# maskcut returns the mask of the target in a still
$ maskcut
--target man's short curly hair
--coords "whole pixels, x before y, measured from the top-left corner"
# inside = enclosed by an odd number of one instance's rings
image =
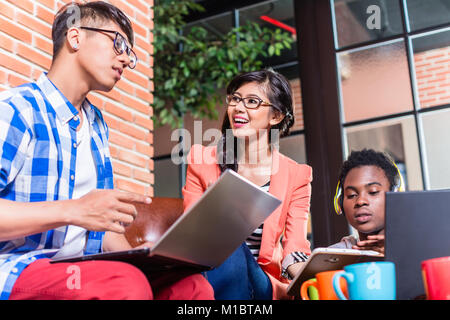
[[[346,178],[350,170],[363,166],[375,166],[381,168],[384,172],[390,184],[390,190],[394,192],[394,189],[400,185],[400,178],[398,170],[394,163],[393,159],[387,154],[382,152],[378,152],[372,149],[365,149],[358,151],[352,151],[349,157],[343,164],[339,178],[339,182],[342,189]]]

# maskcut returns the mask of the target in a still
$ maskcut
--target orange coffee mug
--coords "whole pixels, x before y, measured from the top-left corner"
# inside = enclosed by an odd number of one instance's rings
[[[426,293],[427,299],[430,300],[450,300],[450,256],[444,257],[431,259],[422,261],[421,265],[422,271],[422,276]]]
[[[327,271],[318,273],[315,275],[316,281],[312,280],[305,281],[302,285],[300,290],[301,298],[304,300],[310,300],[308,293],[308,288],[312,286],[316,288],[318,292],[318,296],[319,300],[339,300],[334,291],[333,286],[333,275],[344,270],[334,270],[332,271]],[[341,287],[343,290],[344,295],[348,296],[347,287],[346,281],[341,278]]]

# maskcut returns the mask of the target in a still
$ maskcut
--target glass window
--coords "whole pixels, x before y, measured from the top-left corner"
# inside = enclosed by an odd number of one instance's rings
[[[295,23],[293,0],[279,0],[277,1],[269,1],[244,8],[239,11],[239,24],[242,25],[249,21],[256,22],[262,26],[273,30],[279,28],[283,31],[289,32],[296,38]],[[281,56],[276,56],[262,59],[264,67],[272,67],[276,71],[282,74],[290,81],[293,93],[295,122],[290,131],[298,131],[304,129],[303,119],[301,90],[299,76],[299,70],[297,58],[297,53],[296,40],[291,45],[291,49],[282,51]]]
[[[286,63],[281,65],[273,66],[273,69],[278,72],[285,76],[288,79],[298,79],[299,75],[299,71],[298,62],[294,62]]]
[[[416,81],[420,106],[422,108],[445,105],[450,103],[450,28],[442,32],[436,32],[429,34],[419,36],[412,39],[412,43],[414,56],[414,62]]]
[[[399,1],[395,0],[334,0],[334,12],[335,26],[337,41],[336,46],[340,48],[351,45],[374,40],[380,40],[384,38],[402,33],[403,29],[399,5]]]
[[[177,198],[181,197],[180,192],[181,188],[180,183],[180,166],[173,163],[172,159],[170,157],[166,159],[154,160],[154,173],[155,177],[154,192],[154,197],[172,197]]]
[[[410,27],[411,31],[413,31],[425,28],[439,25],[450,22],[450,0],[407,0],[407,5]]]
[[[155,128],[154,138],[155,156],[161,159],[155,161],[155,184],[154,188],[155,196],[179,197],[180,183],[180,167],[165,157],[171,153],[178,142],[172,140],[172,130],[167,126]],[[280,29],[291,34],[294,40],[296,36],[293,0],[264,1],[238,10],[239,25],[245,25],[247,21],[251,21],[273,30]],[[295,122],[291,132],[304,130],[303,122],[302,101],[297,54],[297,41],[292,41],[290,49],[283,50],[282,55],[269,58],[262,58],[264,67],[271,67],[288,78],[293,91]],[[214,40],[220,38],[231,30],[234,26],[234,16],[232,11],[228,11],[221,14],[193,22],[187,25],[184,31],[185,34],[192,31],[195,26],[202,26],[207,32],[207,40]],[[201,119],[201,130],[195,131],[194,124],[195,119],[188,113],[185,118],[184,127],[191,135],[191,140],[186,140],[186,144],[201,143],[206,146],[214,142],[204,137],[208,129],[220,129],[225,110],[222,104],[218,104],[219,116],[218,120]],[[283,138],[280,144],[281,152],[301,163],[306,163],[304,135],[296,135]]]
[[[301,85],[300,80],[297,72],[297,76],[289,81],[291,86],[293,99],[293,109],[295,121],[293,126],[291,127],[290,132],[299,131],[304,129],[303,109],[302,102]],[[274,70],[282,74],[287,77],[286,73],[279,69]],[[293,77],[294,75],[293,71],[292,73]]]
[[[294,10],[292,0],[279,0],[277,1],[271,1],[262,3],[239,10],[239,25],[244,25],[249,21],[256,22],[262,26],[274,30],[279,28],[283,31],[291,33],[293,37],[296,37]],[[295,40],[291,45],[291,49],[287,50],[284,50],[281,56],[275,56],[263,59],[264,66],[269,66],[271,67],[296,60],[297,54],[297,44]]]
[[[205,19],[197,21],[193,23],[187,25],[185,33],[191,32],[193,27],[203,27],[207,32],[207,38],[210,40],[220,39],[226,34],[233,28],[233,18],[231,12],[227,12],[222,14]]]
[[[411,92],[410,77],[404,42],[400,41],[393,41],[349,51],[342,52],[338,54],[338,63],[341,91],[341,105],[343,109],[344,122],[349,122],[409,111],[413,110],[413,101]]]
[[[306,157],[305,138],[304,134],[298,134],[289,136],[280,139],[280,152],[285,155],[299,163],[306,163]]]
[[[376,122],[357,126],[353,126],[345,129],[345,135],[347,147],[345,157],[347,158],[352,150],[361,150],[366,148],[388,153],[393,158],[402,174],[404,181],[406,190],[423,190],[423,185],[421,176],[421,167],[415,122],[413,116],[408,116],[391,120]]]
[[[307,163],[306,154],[305,138],[304,134],[296,134],[285,137],[281,138],[280,141],[279,149],[282,154],[285,155],[294,160],[298,163],[305,164]],[[312,224],[311,213],[309,213],[308,223],[307,230],[307,236],[308,240],[312,243]]]
[[[448,137],[450,137],[450,110],[442,110],[440,111],[428,112],[421,115],[420,117],[422,124],[424,138],[425,162],[425,166],[429,182],[430,189],[437,189],[450,188],[450,145]]]

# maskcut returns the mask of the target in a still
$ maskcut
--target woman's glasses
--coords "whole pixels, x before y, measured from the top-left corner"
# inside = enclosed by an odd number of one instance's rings
[[[120,55],[126,52],[130,60],[129,68],[134,69],[137,63],[137,57],[135,53],[127,43],[126,39],[118,32],[116,31],[101,29],[97,28],[85,27],[81,27],[79,28],[88,30],[92,31],[101,32],[113,33],[115,34],[114,43],[113,47],[116,54]]]
[[[271,104],[263,100],[258,97],[251,97],[243,98],[239,96],[235,95],[228,95],[226,98],[226,102],[227,106],[235,107],[236,106],[242,101],[244,105],[247,109],[255,109],[259,107],[260,106],[274,106]]]

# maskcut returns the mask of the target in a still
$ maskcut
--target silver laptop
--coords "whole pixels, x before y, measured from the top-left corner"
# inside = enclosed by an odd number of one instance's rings
[[[269,215],[280,205],[281,201],[248,180],[231,170],[226,170],[216,182],[208,189],[204,193],[199,200],[177,219],[173,225],[162,235],[152,248],[137,249],[125,251],[104,253],[73,258],[61,258],[52,262],[70,262],[92,260],[116,260],[130,262],[139,261],[138,264],[151,264],[153,259],[155,268],[162,263],[164,269],[170,268],[171,264],[183,263],[188,266],[197,266],[201,269],[208,269],[219,266],[237,249],[256,228],[260,226]]]

